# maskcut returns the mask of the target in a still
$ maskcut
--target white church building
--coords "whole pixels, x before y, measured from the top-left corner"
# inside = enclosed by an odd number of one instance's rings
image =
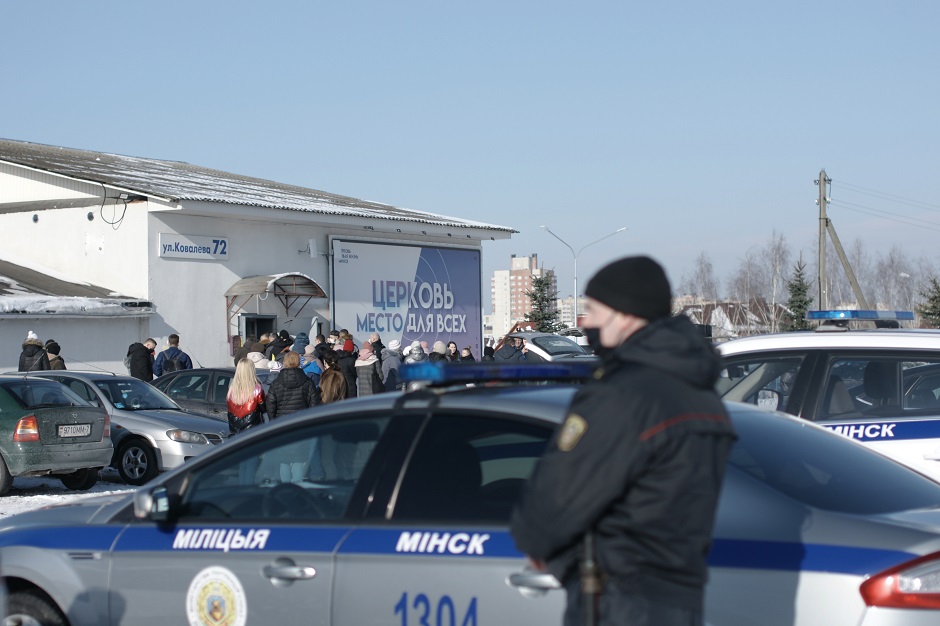
[[[281,329],[312,334],[332,329],[337,311],[357,311],[337,318],[336,327],[348,327],[360,342],[366,329],[381,328],[385,344],[391,338],[443,336],[443,327],[425,326],[422,320],[445,319],[448,332],[457,332],[460,318],[467,342],[478,341],[476,355],[482,352],[482,314],[445,317],[423,308],[417,329],[405,319],[416,317],[415,307],[462,299],[471,308],[482,301],[478,268],[475,285],[472,274],[419,291],[415,271],[405,269],[403,278],[391,279],[387,266],[406,253],[425,264],[428,251],[445,260],[435,275],[446,273],[446,259],[470,260],[478,267],[484,241],[510,238],[513,228],[411,210],[176,162],[72,149],[0,139],[0,340],[0,372],[15,370],[23,340],[31,329],[43,340],[56,339],[69,369],[104,369],[124,374],[122,361],[129,344],[153,336],[161,347],[172,332],[181,336],[180,346],[201,366],[232,366],[232,354],[246,335]],[[393,288],[407,294],[413,309],[393,319],[386,307],[395,306]],[[363,302],[341,304],[335,296],[354,282]],[[356,263],[355,273],[344,273]]]

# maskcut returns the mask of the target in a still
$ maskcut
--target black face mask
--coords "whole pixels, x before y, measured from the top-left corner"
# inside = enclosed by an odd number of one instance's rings
[[[615,349],[605,347],[601,344],[600,335],[600,329],[587,327],[582,330],[587,339],[589,346],[593,349],[594,354],[604,359],[612,353]]]

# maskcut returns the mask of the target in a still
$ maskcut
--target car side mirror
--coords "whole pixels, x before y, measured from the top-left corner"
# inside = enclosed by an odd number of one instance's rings
[[[779,410],[781,403],[781,394],[777,391],[766,389],[762,389],[758,391],[757,404],[760,407],[772,410]]]
[[[168,493],[166,487],[162,487],[151,491],[141,489],[134,493],[133,499],[134,509],[134,514],[137,519],[151,520],[157,522],[164,522],[168,520],[170,510]]]

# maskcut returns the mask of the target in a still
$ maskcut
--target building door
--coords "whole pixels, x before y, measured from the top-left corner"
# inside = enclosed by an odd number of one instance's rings
[[[273,315],[241,315],[239,318],[240,333],[242,337],[254,336],[256,340],[264,333],[276,333],[276,328],[277,316]]]

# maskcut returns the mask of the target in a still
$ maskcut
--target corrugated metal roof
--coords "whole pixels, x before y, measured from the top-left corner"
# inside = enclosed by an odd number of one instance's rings
[[[122,297],[105,288],[85,283],[70,282],[53,277],[33,269],[21,266],[0,258],[0,296],[12,295],[31,294],[74,297],[100,298],[105,297]]]
[[[180,162],[126,156],[0,139],[0,160],[62,175],[177,201],[200,201],[348,216],[424,223],[428,224],[514,233],[518,231],[508,227],[422,212],[267,180],[249,177]]]
[[[0,259],[0,317],[13,315],[17,316],[58,315],[83,317],[96,316],[133,316],[150,315],[156,309],[151,302],[126,297],[99,286],[65,280],[4,260]]]

